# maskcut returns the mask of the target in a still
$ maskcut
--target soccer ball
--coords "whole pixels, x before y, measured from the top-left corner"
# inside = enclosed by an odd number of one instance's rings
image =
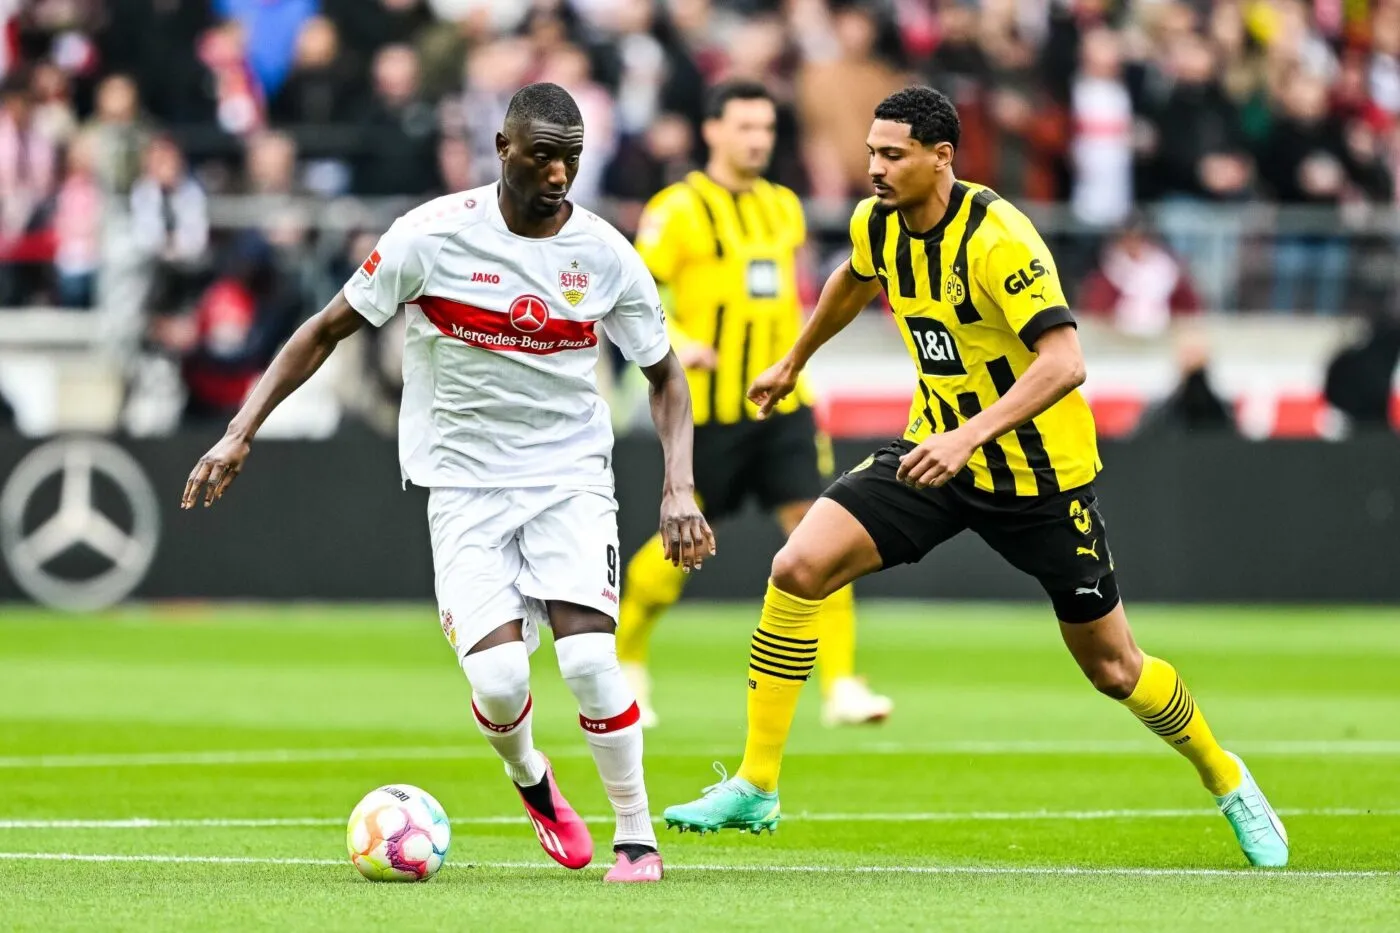
[[[352,864],[366,878],[373,881],[425,881],[434,876],[441,866],[449,848],[451,831],[447,815],[439,803],[428,793],[410,784],[381,786],[364,797],[351,813],[347,830],[347,846]]]

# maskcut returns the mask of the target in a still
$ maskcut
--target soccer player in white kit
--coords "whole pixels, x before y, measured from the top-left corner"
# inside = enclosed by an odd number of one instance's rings
[[[568,868],[581,868],[591,861],[594,846],[586,826],[559,791],[551,767],[532,742],[529,653],[538,645],[538,625],[552,626],[559,669],[580,705],[580,723],[617,818],[610,881],[658,881],[663,875],[644,783],[638,706],[617,662],[614,635],[620,583],[610,415],[594,381],[599,326],[645,373],[651,385],[651,410],[666,454],[660,529],[668,559],[690,571],[716,548],[693,491],[691,405],[685,374],[670,349],[655,283],[631,245],[604,220],[566,200],[582,153],[584,130],[576,102],[556,84],[534,84],[516,93],[496,142],[502,169],[499,184],[435,199],[399,217],[342,291],[289,338],[219,442],[194,466],[181,505],[213,504],[242,469],[254,435],[269,413],[324,362],[338,342],[366,325],[381,326],[403,307],[407,318],[399,447],[403,479],[430,490],[428,513],[441,625],[470,683],[474,716],[483,735],[502,757],[546,853]]]

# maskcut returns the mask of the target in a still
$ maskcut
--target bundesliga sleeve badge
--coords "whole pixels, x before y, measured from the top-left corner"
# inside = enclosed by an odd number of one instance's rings
[[[364,262],[360,268],[360,272],[366,280],[372,279],[382,261],[380,254],[376,247]]]
[[[575,260],[572,264],[573,269],[569,271],[560,271],[559,276],[560,291],[565,300],[572,306],[576,306],[585,298],[589,288],[590,280],[590,273],[583,271],[578,271],[578,264]]]

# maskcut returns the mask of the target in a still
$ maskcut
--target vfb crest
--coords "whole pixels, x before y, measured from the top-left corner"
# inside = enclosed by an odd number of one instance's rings
[[[559,275],[560,289],[565,300],[572,306],[577,306],[586,296],[590,283],[590,273],[583,271],[561,271]]]

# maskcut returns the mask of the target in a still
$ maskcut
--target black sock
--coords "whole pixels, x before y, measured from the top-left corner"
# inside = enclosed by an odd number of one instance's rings
[[[551,820],[556,819],[556,814],[553,806],[551,790],[547,774],[539,782],[531,786],[516,785],[523,798],[528,804],[542,815]]]
[[[614,851],[627,856],[630,861],[635,862],[642,857],[648,854],[653,854],[657,852],[655,848],[644,844],[626,843],[614,845]]]

